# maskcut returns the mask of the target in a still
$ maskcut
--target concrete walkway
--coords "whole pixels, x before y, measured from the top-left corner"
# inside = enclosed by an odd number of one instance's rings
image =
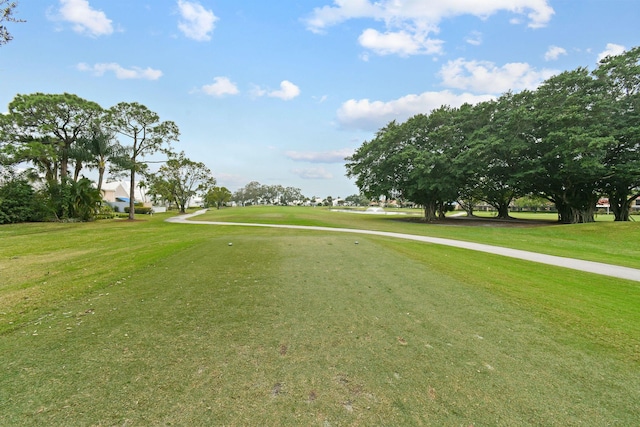
[[[167,219],[166,222],[211,225],[282,228],[287,229],[294,229],[374,235],[397,238],[435,244],[455,247],[514,258],[587,272],[602,275],[640,282],[640,269],[629,268],[602,263],[542,254],[538,253],[483,244],[447,239],[399,233],[379,231],[311,226],[268,224],[240,223],[205,221],[193,221],[188,219],[207,212],[205,210],[201,210],[191,214],[178,216]]]

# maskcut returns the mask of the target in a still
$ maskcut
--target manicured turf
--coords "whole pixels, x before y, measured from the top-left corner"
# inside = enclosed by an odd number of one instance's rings
[[[159,214],[144,221],[62,225],[43,224],[0,227],[0,331],[0,425],[477,425],[634,425],[640,408],[640,284],[456,249],[374,236],[354,236],[326,232],[167,224]],[[353,220],[321,212],[297,221],[353,226]],[[275,209],[255,212],[255,217],[286,215]],[[425,226],[394,221],[392,227]],[[240,211],[235,218],[247,222],[250,215]],[[230,210],[210,214],[211,218],[234,213]],[[363,220],[386,227],[379,219]]]
[[[538,252],[547,254],[615,264],[640,269],[640,222],[617,223],[609,221],[586,224],[562,225],[552,220],[554,214],[531,214],[513,213],[517,217],[532,220],[529,224],[525,221],[515,222],[486,219],[475,226],[468,226],[468,221],[464,218],[451,219],[443,222],[425,223],[420,220],[422,214],[421,210],[404,210],[408,215],[369,215],[331,211],[327,208],[268,207],[257,206],[253,207],[211,210],[204,215],[198,216],[197,220],[307,225],[378,230],[463,240]],[[388,212],[397,212],[389,207]],[[549,225],[540,227],[540,223]]]

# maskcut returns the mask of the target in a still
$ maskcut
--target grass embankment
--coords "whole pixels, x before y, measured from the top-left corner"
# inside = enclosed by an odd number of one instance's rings
[[[0,425],[528,425],[633,425],[640,410],[640,284],[455,249],[373,236],[353,236],[323,232],[170,224],[155,216],[147,221],[64,225],[48,224],[1,227],[0,350]]]

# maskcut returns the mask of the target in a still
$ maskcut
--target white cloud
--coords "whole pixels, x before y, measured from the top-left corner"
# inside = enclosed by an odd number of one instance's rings
[[[491,99],[500,94],[510,90],[534,89],[543,81],[557,73],[557,71],[548,69],[536,70],[526,63],[510,63],[500,67],[488,61],[467,61],[461,58],[443,65],[439,73],[442,78],[442,84],[449,88],[462,90],[466,93],[457,94],[447,90],[436,92],[425,92],[418,95],[412,94],[390,101],[372,101],[368,99],[352,99],[343,103],[336,113],[341,127],[372,131],[380,128],[392,120],[403,121],[416,114],[429,112],[444,105],[458,107],[465,103],[474,104]]]
[[[598,62],[601,62],[600,61],[608,56],[616,56],[622,54],[626,49],[624,46],[616,44],[610,43],[608,43],[605,50],[598,55]]]
[[[323,168],[319,167],[317,168],[298,168],[291,170],[292,173],[303,179],[313,179],[324,180],[333,179],[333,175],[328,171]]]
[[[358,40],[362,46],[380,55],[397,54],[401,56],[406,56],[420,54],[435,54],[442,53],[442,47],[443,41],[434,39],[427,38],[426,34],[410,33],[406,31],[390,32],[381,33],[373,29],[366,29],[360,36]]]
[[[284,100],[290,100],[296,97],[301,93],[299,87],[287,80],[285,80],[280,83],[280,89],[270,91],[254,85],[253,89],[251,91],[252,96],[257,97],[265,96],[277,98]]]
[[[550,46],[546,53],[544,57],[546,61],[554,60],[558,59],[561,55],[567,55],[567,51],[564,48],[556,46]]]
[[[439,24],[444,19],[465,15],[472,15],[484,19],[500,11],[506,11],[528,18],[528,27],[535,28],[544,27],[550,20],[554,12],[547,0],[493,0],[489,1],[469,0],[381,0],[377,1],[367,0],[334,0],[332,5],[315,8],[306,22],[308,30],[318,33],[323,32],[329,27],[351,19],[366,19],[384,22],[385,32],[369,28],[360,35],[359,40],[363,46],[379,54],[387,54],[396,53],[402,55],[440,53],[442,41],[429,38],[430,34],[439,32]],[[470,43],[477,42],[478,38],[468,39]]]
[[[202,91],[208,95],[219,97],[226,95],[235,95],[239,93],[239,91],[235,83],[231,82],[229,78],[225,77],[214,77],[214,83],[207,85],[202,86]]]
[[[353,154],[353,149],[340,149],[342,150],[337,150],[322,152],[305,152],[289,151],[285,152],[285,156],[295,161],[303,161],[313,163],[344,163],[344,158]]]
[[[322,33],[326,27],[335,25],[347,20],[355,18],[371,18],[378,19],[382,18],[380,9],[377,4],[373,5],[367,0],[334,0],[334,6],[326,6],[315,8],[310,18],[306,20],[307,27],[311,32]]]
[[[268,93],[268,96],[271,97],[279,98],[283,100],[290,100],[296,97],[301,93],[299,87],[289,81],[285,80],[281,82],[279,90],[275,90]]]
[[[465,41],[469,44],[476,46],[478,46],[482,44],[482,33],[476,31],[472,31],[466,38]]]
[[[367,99],[358,100],[352,99],[344,102],[337,112],[338,120],[342,127],[346,128],[373,131],[380,128],[392,120],[403,121],[419,113],[427,113],[436,108],[446,105],[457,107],[466,103],[474,104],[495,98],[491,95],[476,95],[468,93],[456,94],[449,91],[425,92],[419,95],[411,94],[389,102],[377,101],[371,101]]]
[[[186,37],[199,41],[207,41],[211,39],[211,32],[213,31],[215,23],[218,19],[211,10],[207,10],[200,3],[184,0],[178,0],[178,6],[181,19],[178,24],[178,27]]]
[[[439,73],[442,78],[442,84],[446,87],[477,92],[499,94],[510,90],[517,91],[524,89],[534,89],[544,80],[556,74],[557,70],[544,69],[539,71],[534,69],[527,63],[509,63],[499,67],[489,61],[468,61],[460,58],[449,62],[442,67]]]
[[[87,0],[60,0],[60,8],[57,16],[52,17],[52,19],[65,21],[72,23],[74,31],[81,34],[85,34],[94,37],[111,34],[113,31],[112,21],[106,17],[105,13],[98,10],[92,9]]]
[[[235,189],[242,188],[245,184],[251,180],[246,177],[241,175],[233,174],[222,172],[216,172],[215,177],[217,181],[217,185],[225,187],[232,191],[235,191]]]
[[[97,76],[101,76],[109,71],[113,72],[118,79],[134,79],[157,80],[163,75],[162,71],[149,68],[143,69],[135,66],[128,69],[125,68],[116,63],[99,63],[92,66],[85,63],[79,63],[76,68],[81,71],[90,72]]]
[[[250,94],[254,97],[261,97],[266,95],[267,94],[267,90],[264,89],[257,85],[252,85],[252,89],[250,90]]]

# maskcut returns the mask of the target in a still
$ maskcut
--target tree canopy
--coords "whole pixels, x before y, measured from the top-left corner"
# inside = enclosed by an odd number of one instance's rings
[[[157,153],[170,155],[171,142],[179,140],[179,129],[172,121],[161,121],[158,115],[139,103],[120,103],[106,110],[96,103],[72,94],[53,94],[35,93],[27,95],[18,94],[9,104],[7,114],[0,115],[0,171],[4,177],[0,186],[7,186],[5,193],[11,195],[15,200],[2,199],[6,220],[26,217],[16,211],[16,215],[5,214],[25,193],[23,186],[25,180],[41,181],[37,193],[46,209],[38,214],[39,218],[63,220],[79,219],[88,220],[96,216],[101,204],[101,188],[108,166],[112,174],[128,174],[130,178],[130,201],[129,218],[134,219],[134,195],[136,175],[148,170],[148,157]],[[204,167],[201,163],[191,162],[182,154],[173,156],[169,163],[179,161],[183,170],[189,167],[188,163]],[[98,170],[97,187],[81,174],[84,168]],[[14,173],[14,167],[30,166],[28,170],[19,176]],[[177,195],[181,201],[185,196]],[[191,190],[185,189],[185,194]]]
[[[629,207],[640,195],[640,47],[635,47],[622,55],[606,57],[601,62],[599,66],[594,72],[598,79],[603,82],[604,90],[605,114],[607,119],[608,131],[615,140],[607,148],[604,163],[608,171],[602,181],[602,191],[608,195],[610,206],[617,220],[629,220]]]
[[[106,121],[111,130],[127,140],[128,144],[121,145],[126,160],[119,164],[124,169],[128,170],[130,177],[130,193],[129,219],[134,219],[135,211],[133,195],[135,191],[136,173],[144,172],[147,167],[145,157],[159,152],[170,153],[170,143],[178,140],[179,132],[177,125],[171,121],[165,121],[161,122],[158,114],[150,110],[145,106],[136,102],[129,103],[123,102],[109,108]]]
[[[0,46],[7,43],[13,39],[13,37],[10,33],[7,28],[3,23],[6,22],[25,22],[22,20],[18,19],[14,17],[14,12],[16,8],[18,3],[14,1],[4,0],[0,0]]]
[[[148,193],[152,195],[161,197],[163,199],[176,204],[181,213],[185,213],[186,207],[190,199],[199,193],[206,194],[210,188],[214,186],[216,181],[210,170],[204,163],[192,161],[185,156],[184,152],[177,153],[172,153],[166,163],[159,168],[158,172],[149,176],[149,182]]]
[[[205,194],[204,199],[205,205],[206,207],[215,206],[218,210],[226,203],[227,203],[231,200],[232,194],[226,187],[214,186]]]
[[[603,196],[608,197],[616,220],[628,220],[631,203],[640,196],[640,48],[635,48],[618,56],[605,58],[592,73],[584,67],[561,73],[546,80],[535,90],[504,94],[495,100],[453,108],[444,106],[425,114],[419,114],[402,123],[392,121],[378,131],[373,139],[365,142],[346,161],[347,176],[352,177],[363,194],[371,198],[382,196],[405,199],[424,206],[426,221],[438,218],[456,201],[470,210],[475,200],[482,200],[496,208],[500,217],[508,218],[510,205],[515,198],[524,196],[543,197],[555,204],[561,223],[593,222],[597,200]]]
[[[102,108],[95,102],[89,101],[72,94],[50,94],[36,93],[27,95],[18,94],[8,105],[8,114],[3,116],[0,123],[5,154],[10,163],[29,162],[50,181],[67,178],[70,164],[78,161],[72,158],[72,154],[79,141],[86,134],[102,112]]]
[[[285,187],[281,185],[263,185],[256,181],[252,181],[232,194],[232,199],[240,205],[271,204],[289,205],[289,204],[302,202],[305,198],[299,188],[295,187]]]

